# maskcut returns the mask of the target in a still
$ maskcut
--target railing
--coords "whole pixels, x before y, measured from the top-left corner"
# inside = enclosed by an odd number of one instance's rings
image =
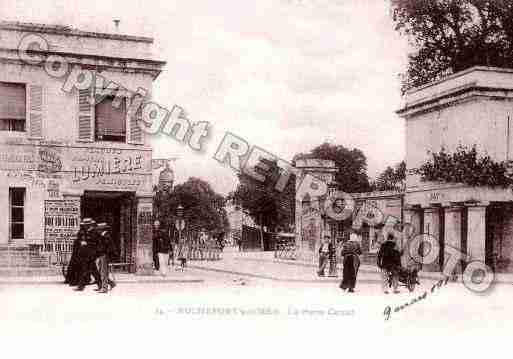
[[[278,243],[275,248],[274,255],[275,258],[280,259],[293,260],[297,259],[297,247],[295,243]]]
[[[189,243],[179,244],[176,249],[174,254],[176,258],[185,258],[188,260],[205,260],[207,261],[220,260],[222,256],[222,251],[221,247],[217,244],[213,244],[209,243],[205,244]]]

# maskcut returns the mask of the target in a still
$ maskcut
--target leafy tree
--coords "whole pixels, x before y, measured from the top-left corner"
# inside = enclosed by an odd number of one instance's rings
[[[299,159],[303,159],[314,158],[334,161],[338,169],[335,175],[335,180],[340,186],[343,191],[348,193],[355,192],[365,192],[371,190],[367,173],[367,162],[366,157],[360,149],[355,148],[349,149],[341,145],[335,145],[328,143],[323,143],[307,153],[301,153],[294,156],[293,163]]]
[[[403,92],[413,87],[419,86],[476,65],[507,67],[513,67],[513,2],[509,0],[391,0],[393,18],[396,30],[409,38],[410,44],[414,47],[415,51],[409,55],[409,62],[407,72],[402,74]]]
[[[276,190],[276,184],[282,172],[276,161],[272,161],[262,160],[260,166],[257,165],[255,171],[264,176],[265,180],[261,182],[253,177],[244,172],[238,175],[239,183],[235,191],[230,196],[247,211],[258,226],[266,226],[269,230],[274,231],[279,227],[286,228],[294,222],[295,204],[295,180],[294,175],[291,175],[288,182],[282,191]],[[268,170],[264,170],[267,166]]]
[[[168,193],[164,192],[157,192],[155,203],[156,207],[159,208],[159,219],[166,228],[174,225],[178,206],[181,205],[184,209],[184,218],[187,224],[188,231],[196,232],[202,229],[214,232],[227,231],[229,226],[226,212],[224,208],[225,198],[213,190],[208,182],[195,177],[191,177],[184,183],[175,186],[172,192]]]
[[[405,183],[406,175],[406,165],[404,161],[402,161],[393,167],[388,166],[376,179],[372,185],[373,190],[381,191],[385,191],[394,190],[398,191],[402,190]]]

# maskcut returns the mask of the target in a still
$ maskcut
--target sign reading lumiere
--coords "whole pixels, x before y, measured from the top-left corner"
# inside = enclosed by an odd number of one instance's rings
[[[34,178],[45,180],[49,179],[58,180],[60,187],[83,188],[89,188],[97,190],[141,191],[151,191],[152,168],[151,157],[151,151],[113,148],[84,147],[65,145],[31,145],[21,143],[17,144],[0,144],[0,174],[10,177],[25,178]],[[56,198],[55,184],[52,184],[51,197]]]

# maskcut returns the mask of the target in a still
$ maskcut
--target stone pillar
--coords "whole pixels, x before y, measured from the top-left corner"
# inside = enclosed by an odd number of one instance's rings
[[[412,208],[406,208],[403,213],[404,213],[404,224],[409,224],[409,228],[405,228],[407,238],[403,238],[403,245],[409,242],[418,234],[422,233],[423,228],[421,228],[421,217],[422,213],[420,209]],[[405,247],[407,248],[403,248],[405,252],[402,257],[402,265],[406,267],[415,263],[408,252],[408,246]]]
[[[479,205],[468,206],[468,214],[467,237],[467,253],[469,256],[470,260],[477,260],[485,262],[485,251],[486,231],[485,233],[486,225],[486,204],[477,204]]]
[[[424,228],[422,229],[422,233],[431,235],[440,243],[444,240],[440,238],[440,225],[441,227],[440,218],[440,207],[429,207],[424,209]],[[440,248],[437,258],[433,263],[424,264],[422,269],[426,271],[440,271],[441,269],[439,260],[440,258],[442,248]],[[419,227],[420,225],[420,218],[419,220]]]
[[[462,232],[462,207],[457,206],[444,207],[445,224],[444,239],[445,243],[444,252],[444,266],[443,270],[446,271],[445,267],[453,254],[450,253],[457,251],[462,254],[461,246],[462,240],[461,236]],[[461,273],[461,262],[455,266],[454,271],[456,273]]]
[[[137,222],[135,250],[135,254],[136,274],[143,275],[149,275],[153,273],[152,233],[152,223],[153,217],[152,213],[153,205],[153,197],[139,196],[137,198]]]

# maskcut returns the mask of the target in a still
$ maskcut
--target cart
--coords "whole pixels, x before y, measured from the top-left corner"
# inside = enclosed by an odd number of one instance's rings
[[[402,267],[398,267],[398,279],[399,285],[408,288],[409,292],[413,292],[417,284],[420,284],[418,280],[418,273],[419,269],[416,267],[410,267],[406,268]],[[392,275],[389,271],[388,277],[388,281],[390,288],[392,285]]]

